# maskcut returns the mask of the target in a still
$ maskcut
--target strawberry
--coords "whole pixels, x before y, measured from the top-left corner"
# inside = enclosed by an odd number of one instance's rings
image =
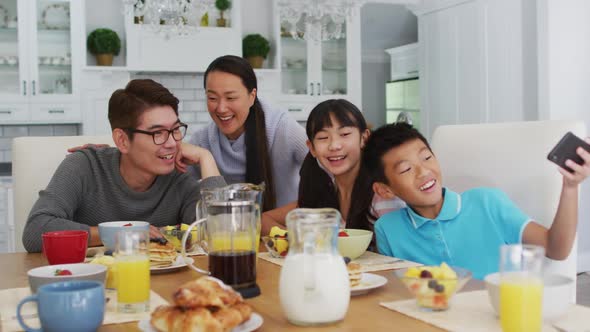
[[[125,227],[134,226],[130,223],[126,224],[124,224],[123,227]]]
[[[345,231],[340,231],[338,234],[339,237],[349,237],[348,233]]]
[[[64,269],[57,269],[54,274],[56,276],[63,276],[72,275],[72,272],[70,270]]]

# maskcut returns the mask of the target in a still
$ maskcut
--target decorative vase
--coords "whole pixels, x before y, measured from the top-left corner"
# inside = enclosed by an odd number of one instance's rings
[[[113,60],[113,54],[97,54],[95,55],[96,57],[97,65],[100,66],[112,66]]]
[[[217,21],[217,27],[226,27],[226,19],[224,18],[218,18]]]
[[[253,68],[262,68],[264,57],[260,56],[253,56],[251,57],[247,57],[247,60]]]
[[[200,24],[200,26],[204,27],[208,27],[209,25],[209,19],[208,12],[201,17]]]

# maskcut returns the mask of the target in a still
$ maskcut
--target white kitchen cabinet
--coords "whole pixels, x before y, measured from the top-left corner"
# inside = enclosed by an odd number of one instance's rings
[[[418,48],[418,43],[414,43],[385,50],[391,57],[391,80],[398,80],[417,77],[419,76],[419,68],[418,63],[419,59]]]
[[[178,72],[204,72],[210,63],[217,57],[230,54],[240,56],[242,55],[241,13],[240,0],[233,0],[231,9],[229,11],[229,27],[187,27],[189,34],[181,35],[173,33],[169,35],[154,31],[149,24],[135,24],[131,10],[125,18],[127,61],[128,70],[133,71]]]
[[[535,62],[525,56],[524,38],[536,38],[533,28],[530,32],[523,28],[523,22],[536,13],[523,10],[524,0],[442,0],[434,3],[412,7],[414,12],[418,16],[419,34],[419,59],[421,90],[422,130],[428,137],[439,125],[532,120],[525,115],[537,112],[526,108],[536,106],[532,103],[525,103],[526,98],[536,100],[536,96],[527,96],[524,87],[527,73],[525,62]]]
[[[113,92],[117,89],[125,87],[130,79],[130,73],[124,70],[109,70],[109,68],[105,68],[101,70],[97,68],[96,70],[84,70],[82,73],[82,78],[84,85],[81,92],[82,106],[83,111],[82,116],[82,131],[84,135],[107,135],[111,133],[111,129],[108,117],[108,102]]]
[[[278,47],[277,53],[281,69],[281,76],[280,87],[281,91],[280,104],[290,110],[295,118],[305,120],[311,109],[321,101],[336,98],[347,99],[361,108],[361,60],[360,17],[359,8],[355,8],[345,24],[345,38],[322,41],[305,40],[298,38],[293,38],[281,25],[282,20],[277,5],[275,6]],[[308,30],[307,34],[314,34]],[[308,26],[309,30],[315,27]]]
[[[83,41],[81,34],[81,6],[79,1],[62,0],[58,1],[48,0],[23,1],[11,0],[0,0],[0,4],[7,13],[5,21],[0,20],[0,118],[3,124],[68,123],[75,123],[80,121],[79,97],[78,88],[79,71]]]

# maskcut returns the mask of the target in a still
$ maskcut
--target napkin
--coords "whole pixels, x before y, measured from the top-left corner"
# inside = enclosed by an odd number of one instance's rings
[[[403,260],[393,257],[381,255],[373,252],[368,251],[353,261],[359,263],[361,266],[361,272],[369,272],[389,270],[405,268],[415,266],[420,266],[423,264]],[[272,257],[269,252],[262,252],[257,256],[262,259],[277,265],[282,266],[285,259]]]
[[[25,288],[16,288],[0,290],[0,297],[2,300],[0,304],[0,319],[3,332],[23,331],[18,322],[16,315],[16,309],[18,304],[22,299],[31,294],[29,287]],[[116,296],[116,290],[107,289],[105,295],[109,300],[107,303],[103,325],[122,323],[142,320],[150,318],[150,312],[135,314],[118,313],[116,309],[117,305]],[[40,323],[37,317],[37,308],[35,304],[27,303],[22,308],[21,314],[26,317],[25,322],[32,327],[40,327]],[[169,304],[162,297],[153,291],[150,291],[150,310],[153,311],[157,306]]]
[[[433,312],[418,308],[415,299],[389,302],[383,302],[379,305],[449,331],[466,332],[502,332],[500,322],[493,309],[489,301],[487,291],[483,290],[481,291],[463,292],[455,295],[451,301],[450,308],[445,311]],[[545,322],[542,328],[542,332],[557,332],[563,330],[570,332],[580,332],[589,331],[590,327],[588,316],[590,318],[590,308],[577,305],[571,305],[566,315],[559,320],[550,324]]]

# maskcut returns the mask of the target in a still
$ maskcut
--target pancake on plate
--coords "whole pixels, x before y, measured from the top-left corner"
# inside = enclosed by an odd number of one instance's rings
[[[173,245],[164,239],[150,239],[149,249],[150,263],[150,267],[160,268],[164,267],[168,267],[172,265],[176,261],[177,253]]]
[[[360,264],[352,262],[351,262],[347,264],[347,268],[350,281],[350,288],[360,285],[362,277],[361,268]]]

